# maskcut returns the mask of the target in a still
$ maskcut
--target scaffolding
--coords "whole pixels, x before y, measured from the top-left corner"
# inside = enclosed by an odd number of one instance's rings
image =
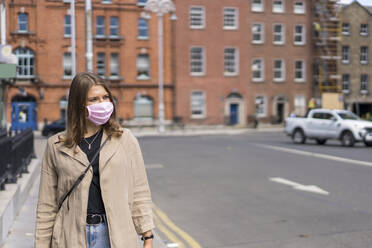
[[[339,0],[312,0],[314,10],[313,21],[313,33],[314,55],[314,80],[316,92],[320,94],[327,92],[341,93],[341,89],[340,85],[341,77],[338,73],[337,67],[338,61],[342,58],[339,56],[338,45],[341,40],[341,5]]]

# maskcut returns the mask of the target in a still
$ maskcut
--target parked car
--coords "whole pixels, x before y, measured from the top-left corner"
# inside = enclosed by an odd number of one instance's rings
[[[66,128],[66,123],[65,119],[59,119],[61,120],[53,121],[52,123],[44,125],[43,129],[42,130],[42,135],[48,137],[52,135],[65,130]]]
[[[314,139],[319,144],[325,144],[328,139],[336,139],[340,140],[343,146],[353,146],[357,142],[363,142],[367,146],[372,146],[372,122],[364,121],[350,111],[342,110],[316,109],[312,109],[305,118],[290,117],[285,120],[285,133],[291,137],[294,143],[305,143],[307,139]]]

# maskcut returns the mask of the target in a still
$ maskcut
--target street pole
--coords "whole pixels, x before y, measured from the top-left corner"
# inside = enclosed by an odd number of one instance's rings
[[[5,0],[0,0],[0,15],[1,21],[0,19],[1,25],[1,44],[4,45],[6,44],[6,7]]]
[[[72,73],[73,78],[76,74],[76,35],[75,16],[75,0],[71,0],[71,14],[70,12],[71,20],[71,49]]]
[[[158,131],[162,134],[165,130],[165,124],[164,101],[164,78],[163,47],[163,18],[164,14],[171,12],[171,13],[175,13],[175,6],[171,0],[148,0],[144,8],[145,11],[152,12],[156,14],[158,18],[157,17],[158,25],[158,85]]]
[[[163,71],[163,65],[164,67],[163,60],[163,15],[162,13],[158,13],[158,63],[158,79],[159,83],[158,98],[158,106],[159,126],[159,132],[161,133],[165,132],[164,122],[165,117],[164,110],[164,92]]]
[[[93,72],[93,46],[92,27],[92,4],[91,0],[85,0],[85,14],[86,34],[86,71],[89,72]]]
[[[7,129],[8,119],[7,108],[7,104],[8,96],[7,98],[8,91],[7,82],[4,80],[0,80],[0,82],[2,89],[2,99],[1,99],[3,104],[2,109],[3,107],[2,116],[2,121],[1,125],[3,129],[4,128]],[[6,45],[6,1],[4,0],[0,0],[0,15],[1,41],[1,45]]]

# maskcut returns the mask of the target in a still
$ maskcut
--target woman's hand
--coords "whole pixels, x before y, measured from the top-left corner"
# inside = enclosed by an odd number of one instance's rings
[[[153,248],[153,239],[149,239],[149,240],[144,241],[144,243],[143,247],[146,248]]]

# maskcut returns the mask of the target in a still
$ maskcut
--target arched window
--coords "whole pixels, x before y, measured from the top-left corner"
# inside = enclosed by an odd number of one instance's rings
[[[14,54],[18,57],[18,63],[17,78],[33,78],[35,74],[35,63],[34,54],[30,49],[21,47],[14,50]]]
[[[139,18],[138,21],[138,38],[147,39],[148,37],[148,24],[147,20],[143,18]]]

